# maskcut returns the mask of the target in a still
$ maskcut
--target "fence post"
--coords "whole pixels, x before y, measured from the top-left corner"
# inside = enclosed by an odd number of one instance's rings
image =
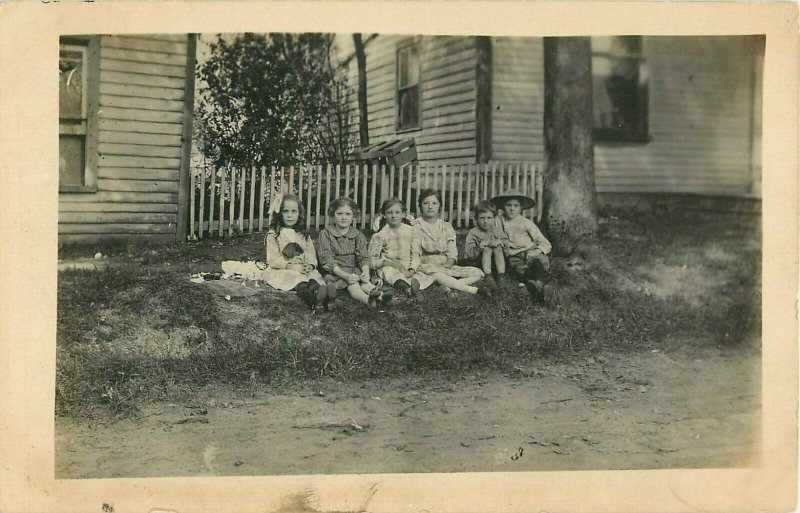
[[[350,182],[350,165],[346,163],[345,168],[345,189],[344,196],[349,198],[349,194],[350,190],[349,186]]]
[[[290,194],[293,192],[294,174],[294,166],[290,165],[288,169],[288,181],[287,190],[286,192]]]
[[[394,182],[395,168],[393,163],[389,167],[389,174],[388,193],[388,197],[392,197],[395,196],[394,191]]]

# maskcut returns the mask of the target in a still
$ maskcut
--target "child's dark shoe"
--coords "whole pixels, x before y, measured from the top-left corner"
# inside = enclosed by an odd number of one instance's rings
[[[494,295],[493,294],[492,288],[484,285],[482,285],[477,287],[477,293],[476,293],[479,297],[486,298],[490,298]]]
[[[400,293],[409,296],[411,287],[408,283],[402,280],[398,280],[394,282],[393,287],[396,290]]]
[[[317,303],[317,290],[319,287],[319,283],[313,282],[305,282],[298,284],[295,288],[296,293],[303,303],[313,311],[315,310]]]
[[[392,290],[385,290],[380,293],[380,300],[381,304],[385,306],[391,304],[394,294]]]
[[[417,297],[419,293],[420,289],[420,285],[419,281],[415,278],[412,278],[408,293],[409,297],[412,298]]]
[[[531,298],[535,301],[541,303],[543,299],[543,284],[536,280],[528,280],[523,283],[528,292]]]
[[[546,304],[551,302],[554,293],[554,289],[553,285],[549,283],[544,283],[542,290],[542,302]]]
[[[334,310],[334,306],[333,303],[337,295],[337,291],[336,286],[333,282],[329,282],[324,287],[320,287],[325,289],[325,296],[322,302],[323,307],[326,312],[330,312]]]
[[[370,309],[376,310],[378,308],[378,304],[381,302],[382,292],[377,288],[373,288],[375,289],[371,290],[368,296],[368,302],[367,304]]]

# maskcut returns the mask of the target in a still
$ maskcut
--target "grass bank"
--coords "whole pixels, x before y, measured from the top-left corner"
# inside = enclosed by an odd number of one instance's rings
[[[261,235],[156,247],[125,245],[66,249],[62,256],[92,255],[97,249],[124,258],[124,264],[97,271],[62,271],[58,281],[56,412],[61,415],[84,415],[99,407],[123,414],[134,413],[141,403],[158,399],[183,400],[206,385],[229,384],[244,390],[324,379],[359,380],[412,374],[432,376],[476,372],[528,373],[544,361],[568,360],[577,356],[662,349],[685,343],[733,346],[757,341],[760,334],[760,217],[749,214],[715,214],[665,211],[637,215],[611,210],[602,213],[598,258],[569,271],[556,261],[556,294],[550,306],[531,304],[523,290],[510,285],[490,301],[458,293],[446,294],[434,288],[415,301],[400,302],[383,312],[372,312],[343,296],[334,313],[310,314],[293,294],[269,290],[254,296],[227,300],[188,280],[190,273],[216,271],[223,260],[261,258]]]

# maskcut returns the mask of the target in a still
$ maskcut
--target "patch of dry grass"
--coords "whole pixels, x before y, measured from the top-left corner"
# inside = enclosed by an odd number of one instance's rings
[[[757,217],[736,215],[698,216],[685,214],[636,216],[610,211],[603,218],[598,255],[583,272],[556,271],[557,292],[551,305],[531,304],[522,288],[508,286],[490,301],[454,292],[446,294],[434,288],[415,301],[401,301],[382,312],[372,312],[346,297],[338,300],[335,314],[308,313],[294,294],[268,290],[252,297],[225,299],[186,279],[193,272],[218,270],[222,260],[261,257],[261,235],[156,248],[125,247],[131,263],[99,271],[65,271],[59,274],[56,409],[62,415],[90,414],[95,407],[107,407],[116,412],[131,414],[142,401],[188,397],[203,386],[224,383],[240,386],[274,386],[324,378],[355,380],[396,376],[487,371],[509,372],[556,360],[566,361],[578,355],[636,351],[682,343],[735,345],[758,339],[760,324],[760,252]]]

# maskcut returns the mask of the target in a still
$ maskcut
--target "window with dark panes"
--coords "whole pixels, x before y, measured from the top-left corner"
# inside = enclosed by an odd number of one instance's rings
[[[641,36],[616,36],[612,37],[592,37],[593,112],[594,139],[598,141],[643,142],[648,141],[648,96],[647,73],[643,56]]]
[[[97,102],[99,94],[99,48],[100,38],[96,36],[61,36],[59,51],[59,191],[76,193],[97,192]]]
[[[86,45],[62,44],[60,48],[59,69],[59,120],[60,124],[59,141],[59,178],[61,186],[85,186],[84,180],[86,161],[86,142],[88,110],[87,105],[87,82],[88,68],[87,63],[88,49]]]
[[[399,48],[397,55],[397,130],[419,128],[420,124],[420,62],[418,49],[416,45]]]

